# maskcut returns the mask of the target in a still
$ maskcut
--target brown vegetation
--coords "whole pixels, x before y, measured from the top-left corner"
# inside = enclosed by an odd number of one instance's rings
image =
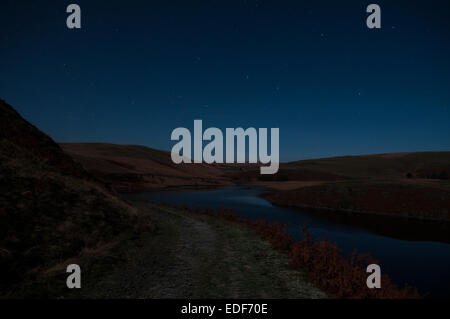
[[[60,144],[64,151],[70,155],[81,164],[89,172],[118,191],[123,193],[176,188],[203,188],[216,187],[232,184],[224,175],[227,170],[218,165],[196,164],[182,164],[178,165],[173,163],[169,152],[157,150],[142,146],[130,145],[121,145],[101,143],[65,143]]]
[[[440,188],[427,185],[375,181],[331,183],[266,194],[262,196],[276,204],[304,208],[323,209],[337,211],[344,211],[358,213],[384,215],[422,219],[450,221],[450,191],[445,188]]]

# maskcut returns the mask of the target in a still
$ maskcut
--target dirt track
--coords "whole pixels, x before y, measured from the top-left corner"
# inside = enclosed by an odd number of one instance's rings
[[[85,283],[83,297],[110,298],[319,298],[326,296],[306,279],[300,271],[290,268],[286,257],[272,249],[269,244],[263,241],[255,234],[242,226],[231,224],[209,217],[192,215],[169,209],[162,209],[139,203],[139,207],[148,211],[157,225],[157,231],[143,240],[138,246],[125,247],[125,259],[118,268],[92,282]]]

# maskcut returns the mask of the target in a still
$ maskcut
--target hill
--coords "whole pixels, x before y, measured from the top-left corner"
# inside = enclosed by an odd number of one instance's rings
[[[226,169],[218,165],[196,164],[182,164],[178,165],[173,163],[169,152],[154,149],[142,146],[99,143],[61,143],[61,147],[92,174],[121,192],[131,192],[160,189],[187,187],[197,187],[201,188],[216,187],[231,184],[225,175]]]
[[[416,152],[412,153],[394,153],[354,156],[350,156],[298,161],[286,164],[284,168],[295,169],[306,169],[346,176],[353,178],[384,178],[395,179],[408,177],[413,178],[448,179],[450,172],[450,152]]]
[[[70,157],[48,136],[26,121],[9,105],[0,99],[0,271],[2,275],[0,283],[0,296],[45,296],[55,289],[65,288],[65,268],[69,262],[77,262],[87,270],[94,262],[108,255],[109,251],[122,237],[140,230],[150,230],[152,226],[151,221],[137,210],[119,199],[115,193],[100,183]]]

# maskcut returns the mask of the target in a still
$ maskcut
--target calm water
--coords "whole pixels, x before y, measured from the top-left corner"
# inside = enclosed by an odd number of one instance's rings
[[[265,200],[257,196],[265,190],[261,188],[233,187],[225,189],[210,191],[169,192],[156,192],[127,195],[127,199],[143,199],[177,205],[186,205],[191,208],[211,208],[226,207],[236,209],[242,217],[254,219],[264,218],[288,224],[289,230],[294,237],[300,238],[301,234],[298,229],[298,225],[309,225],[309,230],[315,239],[327,238],[333,241],[346,253],[352,253],[355,249],[359,252],[369,253],[380,261],[382,272],[390,275],[394,282],[401,285],[407,283],[418,288],[421,293],[428,293],[430,297],[439,298],[450,298],[450,244],[433,241],[413,241],[395,238],[379,234],[362,226],[350,225],[347,221],[332,219],[320,214],[293,209],[274,206]]]

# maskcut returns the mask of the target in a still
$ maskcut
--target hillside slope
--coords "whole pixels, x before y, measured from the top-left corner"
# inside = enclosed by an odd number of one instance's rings
[[[52,286],[65,287],[65,268],[69,261],[76,261],[87,267],[96,259],[106,255],[123,234],[141,230],[150,230],[152,225],[148,217],[141,216],[139,211],[122,201],[112,192],[99,183],[67,154],[49,137],[23,119],[11,106],[0,100],[0,271],[0,296],[42,296],[47,294]]]
[[[225,176],[221,167],[217,165],[195,164],[182,164],[178,165],[173,163],[169,152],[157,150],[142,146],[99,143],[60,143],[63,150],[69,154],[85,167],[88,171],[121,192],[134,192],[138,191],[182,187],[214,187],[231,184]]]

